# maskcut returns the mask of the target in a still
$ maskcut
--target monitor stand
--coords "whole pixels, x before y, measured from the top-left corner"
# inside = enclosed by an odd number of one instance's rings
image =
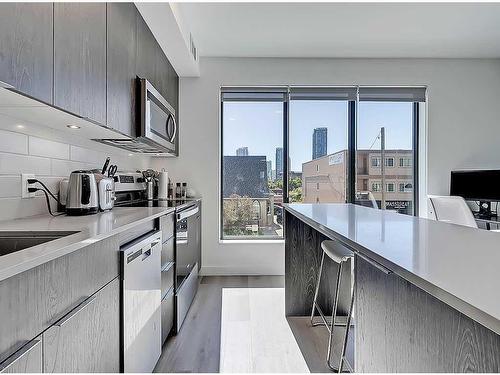
[[[482,219],[490,219],[497,216],[496,211],[495,213],[491,211],[491,202],[489,201],[480,201],[479,204],[479,210],[478,217]]]

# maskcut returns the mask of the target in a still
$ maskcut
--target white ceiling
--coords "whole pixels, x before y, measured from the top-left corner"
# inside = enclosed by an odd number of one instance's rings
[[[500,4],[446,3],[257,3],[180,3],[180,10],[194,37],[200,56],[255,57],[372,57],[376,58],[431,57],[500,57]]]

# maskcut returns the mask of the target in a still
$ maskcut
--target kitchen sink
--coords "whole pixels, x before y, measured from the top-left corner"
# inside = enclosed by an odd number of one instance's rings
[[[6,255],[12,253],[28,248],[64,237],[79,232],[73,231],[0,231],[0,256]]]

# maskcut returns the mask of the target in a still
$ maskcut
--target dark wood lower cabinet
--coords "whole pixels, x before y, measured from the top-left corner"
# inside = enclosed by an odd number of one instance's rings
[[[43,369],[42,360],[42,340],[41,336],[26,343],[19,349],[2,363],[0,363],[0,373],[42,373]]]
[[[364,260],[358,257],[356,261],[357,286],[356,291],[356,372],[500,372],[500,336],[410,283],[395,274],[387,275]]]
[[[120,283],[118,277],[102,289],[76,307],[43,333],[44,373],[93,372],[120,372],[120,310],[119,293]]]
[[[24,343],[35,337],[48,328],[75,307],[76,303],[93,294],[118,276],[120,262],[118,237],[114,236],[104,240],[93,243],[81,249],[4,280],[0,282],[0,339],[0,362],[19,348],[17,343]]]

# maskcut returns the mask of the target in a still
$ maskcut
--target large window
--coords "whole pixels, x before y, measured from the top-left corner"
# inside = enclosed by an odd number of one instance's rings
[[[269,92],[256,92],[252,93],[230,90],[223,93],[222,110],[222,183],[221,226],[223,239],[281,239],[283,235],[283,213],[282,209],[283,195],[284,160],[283,136],[284,122],[284,94]]]
[[[418,135],[419,103],[425,101],[425,88],[332,87],[282,87],[278,88],[223,88],[221,96],[222,149],[221,172],[221,239],[283,239],[283,202],[324,203],[339,203],[350,202],[375,208],[393,210],[402,213],[415,215],[417,206]]]
[[[356,161],[357,165],[356,176],[356,192],[365,198],[362,204],[384,209],[394,210],[400,213],[409,214],[416,214],[417,200],[417,194],[413,186],[417,186],[417,174],[414,166],[418,165],[417,153],[419,102],[425,101],[425,93],[424,89],[400,88],[360,88],[358,108]],[[379,183],[387,188],[381,190]],[[370,167],[366,166],[371,159]],[[384,159],[384,163],[379,162]]]
[[[346,202],[347,196],[348,171],[347,167],[348,131],[348,101],[320,100],[291,100],[290,105],[289,150],[290,159],[288,188],[289,196],[289,202],[303,202],[307,203],[324,202]]]

